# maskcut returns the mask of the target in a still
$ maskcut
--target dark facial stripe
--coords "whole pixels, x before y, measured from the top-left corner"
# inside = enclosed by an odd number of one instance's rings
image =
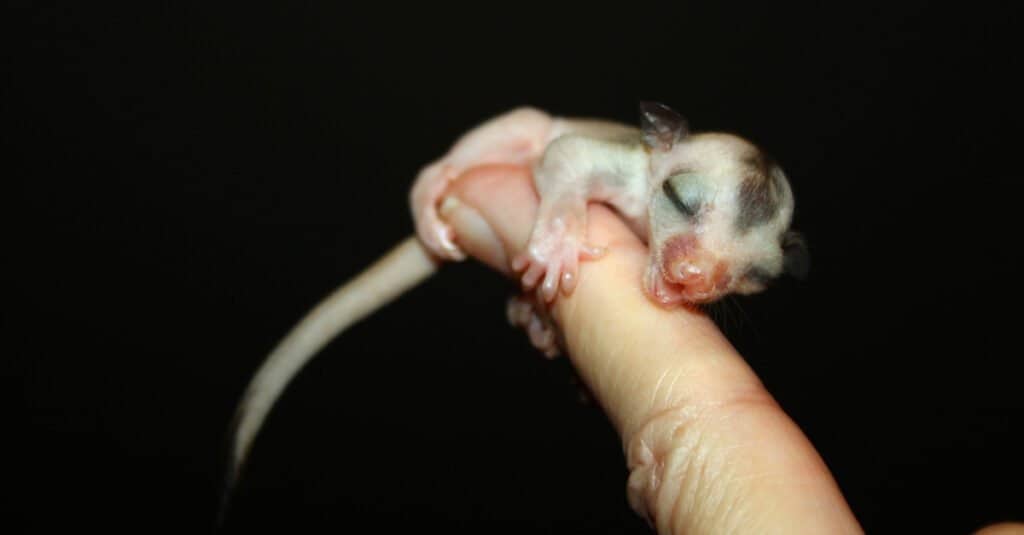
[[[662,187],[663,191],[678,211],[689,218],[695,217],[699,207],[688,206],[679,196],[675,189],[669,180],[665,180]]]
[[[781,185],[779,181],[778,168],[770,158],[759,151],[743,159],[746,168],[745,175],[741,183],[738,197],[739,205],[739,212],[735,224],[737,229],[742,232],[771,221],[778,212],[781,200]]]

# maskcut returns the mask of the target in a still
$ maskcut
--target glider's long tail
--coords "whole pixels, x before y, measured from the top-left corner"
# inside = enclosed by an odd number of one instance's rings
[[[415,237],[409,237],[360,274],[337,289],[307,314],[272,351],[251,380],[236,410],[233,424],[230,429],[230,448],[228,465],[218,523],[222,523],[230,497],[238,480],[250,448],[264,420],[283,391],[302,367],[336,336],[349,327],[392,301],[436,272],[438,265]]]

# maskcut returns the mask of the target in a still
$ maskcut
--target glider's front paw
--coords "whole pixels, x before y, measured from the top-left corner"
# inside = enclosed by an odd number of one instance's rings
[[[456,170],[447,164],[433,164],[421,170],[410,195],[410,202],[418,236],[428,250],[441,259],[459,261],[465,259],[467,255],[455,244],[455,234],[452,228],[439,217],[438,204],[450,182],[457,178]]]
[[[548,220],[540,220],[536,223],[526,249],[512,260],[512,268],[518,272],[524,272],[521,279],[524,290],[529,291],[537,288],[539,297],[545,302],[552,302],[560,289],[565,295],[569,295],[577,285],[579,261],[596,259],[604,255],[605,249],[586,243],[583,234],[585,223],[571,224],[565,217],[558,217]]]

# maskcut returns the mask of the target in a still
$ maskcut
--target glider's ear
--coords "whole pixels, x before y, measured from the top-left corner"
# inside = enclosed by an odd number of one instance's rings
[[[641,127],[643,141],[646,146],[653,150],[668,151],[679,141],[688,135],[688,126],[686,120],[679,114],[667,106],[654,102],[645,101],[640,103]]]

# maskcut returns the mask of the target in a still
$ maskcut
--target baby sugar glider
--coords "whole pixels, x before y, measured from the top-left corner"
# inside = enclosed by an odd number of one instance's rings
[[[665,105],[648,102],[640,103],[640,128],[600,120],[557,118],[532,108],[520,108],[489,120],[462,136],[444,157],[422,169],[409,195],[418,237],[410,237],[355,278],[338,289],[304,317],[270,354],[249,384],[236,412],[225,494],[230,495],[252,442],[267,414],[293,376],[336,335],[435,273],[440,261],[463,259],[452,229],[439,219],[438,205],[450,182],[468,169],[483,164],[508,163],[531,166],[541,205],[527,246],[511,263],[520,274],[524,291],[536,291],[540,301],[552,302],[559,292],[569,295],[576,285],[579,261],[598,259],[603,248],[586,241],[586,203],[599,202],[611,205],[648,245],[651,254],[641,286],[652,301],[667,308],[681,303],[708,303],[730,293],[749,294],[763,290],[769,281],[785,272],[802,278],[809,263],[802,237],[789,229],[794,203],[790,186],[781,169],[757,147],[737,136],[723,133],[690,133],[683,118]],[[526,324],[521,307],[512,323]],[[546,353],[553,349],[534,341]]]

